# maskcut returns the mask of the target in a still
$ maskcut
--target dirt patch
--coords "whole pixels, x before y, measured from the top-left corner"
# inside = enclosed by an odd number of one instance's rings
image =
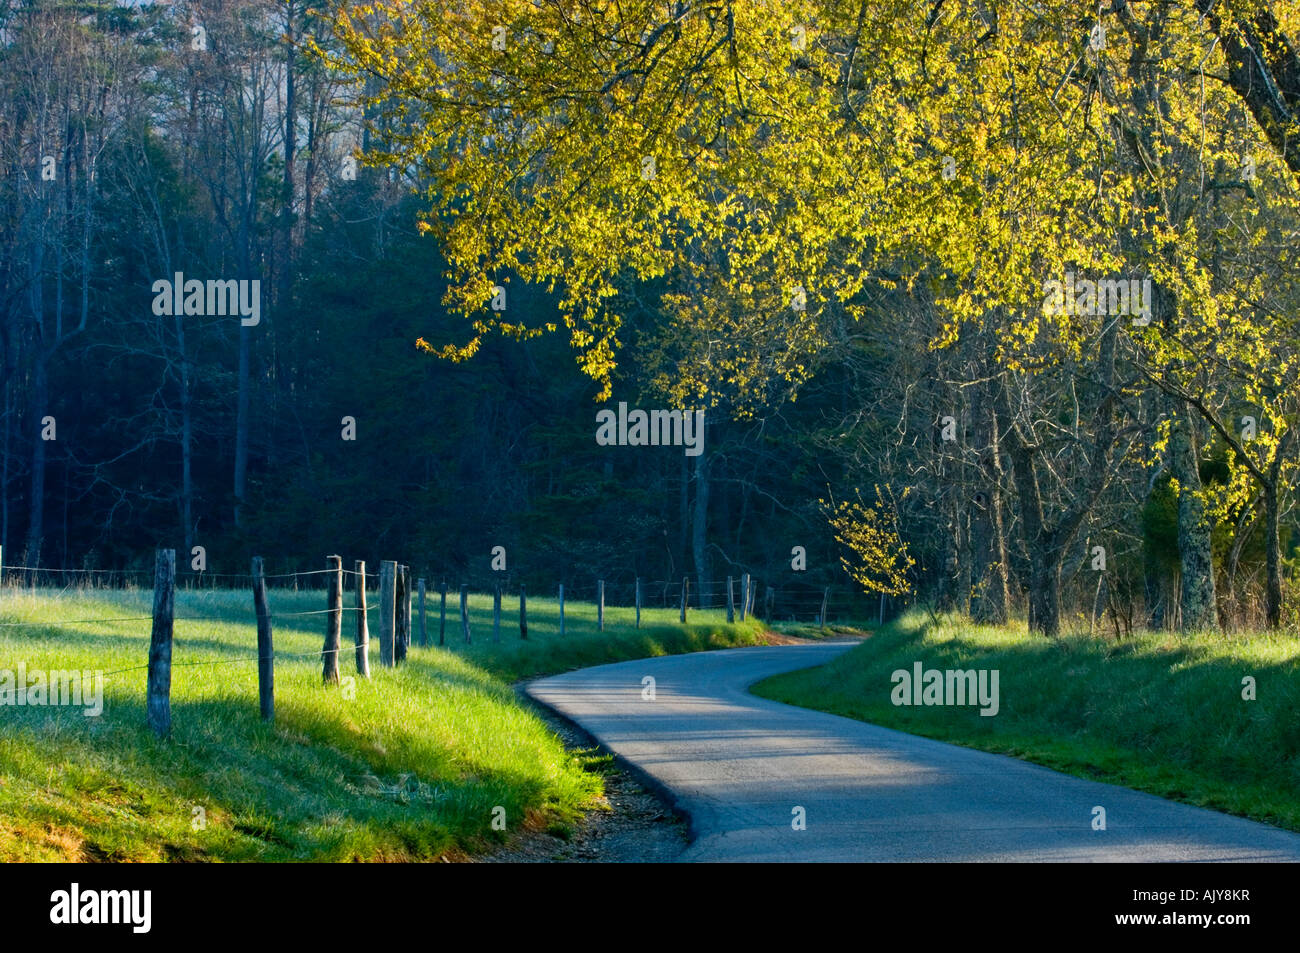
[[[816,640],[808,639],[785,634],[769,630],[761,635],[763,644],[770,645],[781,645],[808,644]]]
[[[807,638],[769,630],[761,636],[764,644],[777,645],[811,644],[822,642],[860,641],[868,637],[867,633],[856,630],[833,630],[834,634],[816,638]]]
[[[605,801],[608,808],[591,811],[569,828],[528,831],[512,844],[477,860],[489,863],[597,862],[614,863],[672,862],[687,846],[687,826],[664,801],[611,760],[601,767],[605,782]],[[556,733],[570,750],[598,748],[597,743],[585,732],[520,693],[521,701],[530,706]]]

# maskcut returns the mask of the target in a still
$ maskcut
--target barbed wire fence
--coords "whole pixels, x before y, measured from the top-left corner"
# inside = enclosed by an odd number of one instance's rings
[[[169,734],[171,725],[170,694],[172,668],[257,663],[259,707],[263,720],[274,721],[274,660],[321,658],[323,685],[341,684],[340,654],[352,654],[358,677],[370,678],[370,616],[377,618],[380,667],[394,669],[406,661],[414,634],[417,646],[447,645],[448,585],[444,578],[435,591],[422,576],[412,588],[410,566],[391,560],[381,560],[378,574],[367,574],[364,560],[345,570],[340,556],[328,556],[327,568],[266,574],[262,557],[253,557],[249,573],[176,572],[175,549],[157,550],[154,570],[60,569],[4,564],[0,549],[0,594],[18,589],[79,593],[100,590],[145,591],[151,583],[153,600],[150,614],[0,623],[0,630],[68,625],[112,625],[151,622],[148,662],[97,674],[104,679],[146,670],[146,722],[160,737]],[[765,586],[761,600],[759,583],[749,573],[699,585],[688,577],[677,580],[640,579],[557,585],[559,636],[566,636],[565,598],[595,604],[597,631],[605,631],[605,608],[632,609],[634,628],[641,628],[643,609],[677,609],[680,623],[688,623],[691,611],[725,610],[728,623],[755,617],[768,622],[804,622],[823,626],[858,605],[849,595],[824,587]],[[175,615],[176,589],[186,592],[252,590],[258,653],[234,658],[172,661],[173,637],[176,622],[229,622],[227,617]],[[325,633],[321,651],[278,653],[273,646],[276,620],[324,615]],[[324,591],[327,608],[271,612],[267,592]],[[465,645],[473,645],[468,584],[458,590],[460,634]],[[493,588],[492,643],[500,643],[502,600],[507,587],[498,582]],[[517,589],[520,639],[528,639],[526,585],[519,582]],[[428,597],[437,596],[438,628],[436,644],[430,631]],[[343,645],[343,621],[345,612],[354,620],[352,646]],[[346,579],[355,604],[343,606]]]

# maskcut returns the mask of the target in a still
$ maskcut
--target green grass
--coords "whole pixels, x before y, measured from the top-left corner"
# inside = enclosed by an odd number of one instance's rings
[[[470,596],[472,645],[464,646],[459,617],[459,601],[449,593],[445,638],[447,647],[470,659],[490,673],[511,682],[547,674],[624,660],[759,644],[763,625],[752,619],[727,625],[724,610],[689,610],[687,626],[680,625],[679,609],[643,609],[641,629],[635,628],[635,609],[606,606],[604,612],[605,631],[598,632],[596,604],[565,601],[566,636],[560,638],[558,604],[555,599],[528,597],[528,640],[520,639],[517,598],[503,596],[500,643],[493,643],[492,596]],[[430,599],[427,625],[431,640],[436,643],[439,635],[438,600]],[[413,638],[418,638],[418,618],[413,624]]]
[[[978,749],[1009,754],[1081,777],[1117,784],[1300,831],[1300,642],[1284,634],[1178,636],[1165,633],[1142,633],[1121,643],[1075,635],[1053,642],[1019,628],[980,626],[948,617],[934,624],[915,613],[887,626],[831,664],[770,678],[753,687],[756,694]],[[997,669],[1000,674],[1000,713],[981,717],[978,707],[893,706],[891,673],[919,661],[928,669]],[[1244,676],[1257,680],[1257,701],[1242,700]]]
[[[65,621],[150,615],[149,591],[30,592],[0,589],[0,623],[24,622],[38,625],[0,627],[0,669],[105,671],[103,715],[87,718],[80,707],[0,707],[0,861],[67,860],[371,861],[453,858],[488,850],[525,828],[567,829],[583,812],[601,807],[603,760],[594,752],[570,752],[535,713],[519,701],[509,683],[520,678],[618,659],[758,643],[762,630],[757,624],[727,626],[720,613],[697,612],[687,627],[676,624],[676,610],[647,610],[641,631],[630,629],[630,612],[608,608],[606,632],[596,632],[593,606],[569,603],[567,635],[560,640],[554,602],[529,600],[530,638],[521,643],[513,599],[497,645],[491,642],[491,597],[471,596],[472,646],[464,646],[449,604],[446,648],[411,647],[408,663],[395,671],[380,668],[372,613],[371,680],[327,687],[320,685],[324,615],[287,615],[323,608],[322,593],[270,592],[276,654],[276,721],[270,726],[259,719],[252,600],[248,591],[177,592],[170,739],[158,741],[145,726],[144,698],[150,622],[76,623]],[[505,808],[506,832],[491,827],[496,807]],[[344,651],[340,672],[355,676],[353,655]],[[437,641],[437,600],[431,600],[430,636]],[[353,614],[344,614],[344,648],[351,642]]]

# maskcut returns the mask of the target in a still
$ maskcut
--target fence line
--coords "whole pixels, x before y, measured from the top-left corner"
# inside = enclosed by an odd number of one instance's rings
[[[172,668],[257,663],[259,704],[263,719],[274,721],[274,660],[323,658],[323,684],[339,685],[339,654],[355,652],[357,675],[369,679],[368,601],[362,593],[377,590],[380,625],[380,665],[391,668],[405,663],[412,638],[412,600],[418,591],[419,646],[431,645],[425,622],[426,577],[420,577],[413,586],[410,566],[392,560],[381,561],[378,575],[367,577],[364,561],[357,561],[353,570],[343,568],[341,556],[328,557],[329,569],[265,574],[261,557],[253,558],[251,573],[175,572],[175,550],[157,551],[152,615],[0,623],[0,629],[152,621],[148,663],[98,674],[101,679],[147,669],[146,708],[148,725],[162,737],[171,730],[170,689]],[[637,576],[631,584],[598,578],[589,584],[558,583],[560,636],[565,636],[565,599],[586,593],[594,595],[597,632],[605,629],[606,608],[635,612],[635,626],[639,629],[648,594],[666,610],[678,608],[680,622],[688,621],[690,611],[725,609],[728,622],[754,614],[768,621],[798,620],[800,615],[824,626],[831,610],[853,604],[852,599],[830,596],[830,588],[809,586],[788,590],[768,585],[759,610],[758,582],[747,572],[738,580],[700,582],[687,575],[679,580],[645,580]],[[252,588],[259,654],[234,658],[172,661],[174,623],[230,621],[216,616],[175,616],[174,595],[179,575],[195,578],[243,580]],[[297,592],[299,577],[329,576],[320,588],[329,597],[326,609],[271,612],[267,599],[267,580],[291,580]],[[326,646],[317,652],[275,652],[273,640],[275,620],[326,614]],[[0,564],[0,591],[3,595],[4,570],[21,574],[31,590],[40,573],[123,579],[144,574],[145,570],[46,569]],[[343,612],[354,612],[358,623],[355,644],[344,648],[340,637]],[[526,583],[518,583],[519,639],[528,639]],[[465,644],[472,644],[467,585],[460,585],[461,622]],[[493,642],[500,642],[502,584],[493,588]],[[439,645],[445,645],[447,581],[440,581]],[[356,606],[342,606],[343,577],[358,578]],[[0,694],[2,700],[28,690],[25,684]],[[625,591],[632,605],[619,604]]]
[[[598,602],[603,585],[606,606],[634,605],[636,587],[640,585],[643,604],[675,609],[680,601],[684,581],[637,578],[632,581],[597,580],[589,583],[563,582],[568,598]],[[862,608],[861,600],[838,593],[824,599],[823,587],[797,582],[792,585],[772,587],[775,614],[782,618],[789,616],[810,616],[812,621],[818,621],[820,607],[825,601],[834,616],[851,607]],[[707,580],[702,584],[695,576],[688,576],[689,608],[725,610],[728,603],[728,586],[725,580]],[[7,571],[31,577],[47,574],[128,577],[139,577],[149,571],[141,569],[59,569],[22,565],[0,565],[0,573]],[[253,577],[251,573],[220,573],[204,571],[177,571],[176,577],[187,582],[222,579],[240,580],[251,585]],[[264,581],[289,580],[296,584],[299,579],[325,576],[338,571],[324,569],[264,574]],[[377,592],[380,587],[379,576],[344,568],[342,576],[366,579],[367,592]],[[754,579],[747,603],[736,600],[736,607],[741,616],[757,609],[759,585]],[[734,596],[744,596],[741,577],[733,577]],[[320,584],[307,587],[307,591],[326,591],[328,580],[321,580]],[[0,591],[6,585],[16,589],[11,580],[0,577]],[[296,614],[326,614],[331,610],[325,609]],[[27,581],[26,588],[55,588],[36,586]],[[357,607],[344,607],[349,611],[357,611]],[[103,586],[108,590],[122,587]],[[236,589],[241,587],[229,586],[222,589]],[[63,587],[62,592],[75,587]]]

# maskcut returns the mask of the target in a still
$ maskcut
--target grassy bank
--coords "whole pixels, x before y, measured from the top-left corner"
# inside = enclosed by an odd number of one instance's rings
[[[258,718],[255,633],[248,591],[177,592],[172,698],[173,736],[160,742],[143,725],[149,621],[73,622],[149,615],[149,591],[67,593],[0,591],[0,623],[35,623],[0,627],[0,669],[104,671],[102,715],[88,718],[81,708],[0,705],[0,860],[396,860],[462,856],[491,848],[525,826],[561,826],[602,803],[601,758],[570,752],[516,696],[509,683],[519,678],[626,658],[756,643],[757,625],[727,626],[719,613],[694,613],[691,626],[678,626],[674,610],[648,610],[638,632],[619,609],[608,610],[606,632],[595,631],[594,607],[569,603],[567,635],[560,640],[554,602],[529,600],[530,639],[503,620],[500,644],[491,643],[491,597],[471,597],[472,647],[460,642],[459,618],[448,619],[446,648],[412,648],[408,663],[398,670],[381,670],[372,631],[372,680],[326,688],[320,682],[323,615],[292,615],[322,609],[322,593],[271,592],[276,654],[276,722],[269,726]],[[343,653],[342,674],[355,674],[351,653]],[[492,820],[504,808],[505,832],[493,829]],[[345,646],[354,626],[350,611],[344,618]]]
[[[565,601],[565,636],[560,638],[558,604],[555,599],[528,597],[528,640],[520,639],[517,599],[503,596],[500,643],[493,643],[491,596],[471,597],[471,646],[464,645],[460,624],[458,600],[454,611],[449,593],[445,646],[503,680],[509,682],[588,666],[647,657],[758,644],[764,626],[752,620],[727,625],[724,610],[689,610],[687,626],[679,623],[679,609],[643,609],[641,628],[636,629],[634,608],[606,606],[604,612],[605,631],[598,631],[596,604]],[[430,640],[438,642],[439,624],[435,598],[429,604],[434,610],[428,621]]]
[[[983,750],[1009,754],[1081,777],[1114,783],[1300,831],[1300,643],[1286,635],[1183,636],[1145,632],[1121,643],[1075,636],[1052,642],[1019,629],[986,627],[946,618],[932,625],[926,616],[910,615],[886,627],[858,647],[828,665],[770,678],[752,688],[756,694]],[[893,705],[894,670],[912,671],[915,661],[930,669],[998,669],[1001,707],[995,716],[980,716],[978,707]],[[1255,678],[1257,700],[1243,700],[1243,677]]]

